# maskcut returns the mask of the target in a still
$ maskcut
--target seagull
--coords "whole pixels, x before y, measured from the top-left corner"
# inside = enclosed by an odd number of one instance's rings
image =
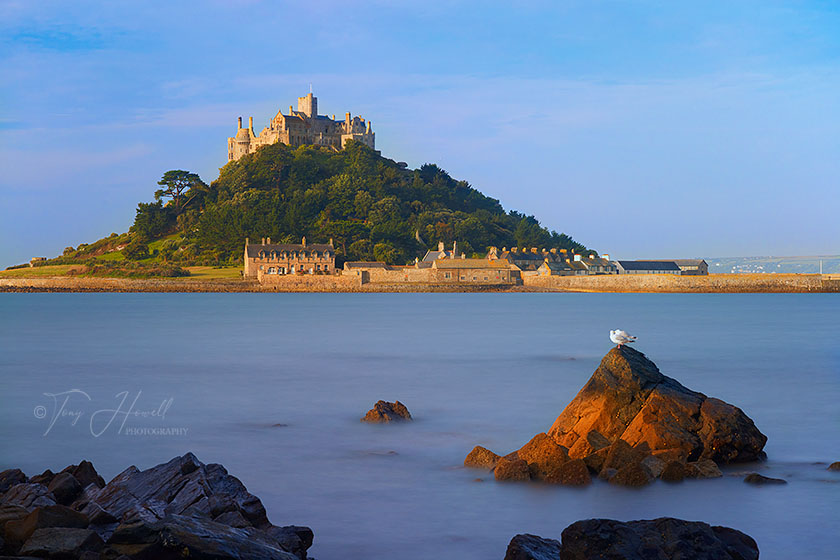
[[[622,330],[610,330],[610,340],[615,343],[620,347],[625,344],[635,342],[636,337],[630,335],[626,332]]]

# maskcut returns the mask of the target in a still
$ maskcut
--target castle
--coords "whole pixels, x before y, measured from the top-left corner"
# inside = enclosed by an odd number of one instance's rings
[[[255,152],[259,147],[280,142],[291,146],[312,145],[331,147],[336,150],[343,149],[348,141],[354,140],[375,149],[375,135],[372,131],[370,122],[358,116],[351,118],[351,113],[347,112],[343,121],[335,121],[335,114],[331,118],[318,114],[317,98],[310,93],[303,97],[299,97],[297,112],[290,106],[288,115],[284,115],[281,110],[259,134],[255,135],[253,125],[253,117],[249,117],[249,123],[247,128],[242,127],[242,116],[238,120],[238,130],[235,137],[228,138],[228,161],[235,161],[247,154]]]

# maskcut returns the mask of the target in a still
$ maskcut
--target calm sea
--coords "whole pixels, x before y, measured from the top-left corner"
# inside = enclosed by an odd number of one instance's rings
[[[671,516],[735,527],[757,539],[763,559],[836,558],[840,547],[840,474],[826,471],[827,463],[840,459],[840,298],[834,295],[413,294],[1,294],[0,305],[0,468],[21,467],[29,476],[88,458],[107,479],[132,464],[144,469],[191,450],[204,462],[221,462],[263,501],[274,524],[311,525],[316,535],[311,554],[321,560],[357,558],[502,558],[511,536],[524,531],[558,539],[563,528],[580,518],[602,517],[626,520]],[[619,327],[639,336],[637,348],[686,386],[740,406],[769,438],[766,463],[728,469],[726,478],[630,490],[597,483],[585,489],[497,483],[486,473],[461,467],[464,457],[477,443],[506,454],[548,428],[611,348],[607,331]],[[379,399],[404,401],[417,420],[409,425],[370,426],[358,420]],[[742,472],[752,470],[789,480],[786,486],[754,487],[742,482]]]

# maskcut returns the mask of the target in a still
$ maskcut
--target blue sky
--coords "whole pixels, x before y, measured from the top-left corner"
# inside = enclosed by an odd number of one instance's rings
[[[431,161],[513,209],[536,215],[547,227],[568,233],[592,248],[623,258],[840,253],[840,5],[833,2],[434,2],[271,2],[267,1],[119,2],[0,1],[0,267],[127,230],[138,202],[151,200],[158,179],[169,168],[189,169],[211,182],[226,159],[226,138],[235,133],[237,116],[253,116],[259,130],[279,108],[287,108],[312,85],[323,114],[360,114],[372,122],[382,154],[415,167]]]

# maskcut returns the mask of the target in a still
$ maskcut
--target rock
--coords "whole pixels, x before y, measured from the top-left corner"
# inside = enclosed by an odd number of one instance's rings
[[[83,529],[88,527],[89,522],[86,516],[65,506],[59,505],[52,505],[34,509],[26,517],[6,523],[4,535],[6,541],[16,547],[26,542],[36,530],[44,528],[70,528]]]
[[[160,520],[150,521],[140,520],[120,525],[109,540],[107,545],[118,554],[124,554],[131,557],[154,558],[187,558],[220,560],[226,558],[244,560],[298,560],[303,557],[284,549],[282,544],[267,532],[252,527],[235,528],[206,519],[193,518],[177,515],[170,515]]]
[[[840,461],[830,464],[827,468],[827,470],[832,471],[840,471]]]
[[[640,447],[645,443],[650,451],[676,450],[690,460],[710,459],[720,463],[757,460],[763,457],[762,449],[767,439],[741,410],[720,400],[687,389],[675,380],[662,374],[653,362],[636,350],[624,346],[610,350],[588,382],[555,421],[548,433],[558,444],[574,449],[582,435],[595,431],[610,441],[624,440],[632,447]],[[585,450],[587,445],[579,444],[577,449]]]
[[[623,440],[618,439],[611,445],[607,454],[602,468],[610,468],[619,470],[625,466],[632,464],[637,464],[644,460],[648,455],[643,449],[635,449]]]
[[[662,460],[666,464],[667,464],[673,461],[677,461],[685,464],[688,460],[688,453],[681,449],[675,448],[670,449],[658,450],[652,451],[652,456]]]
[[[8,522],[22,519],[29,515],[29,511],[25,508],[15,505],[4,505],[0,507],[0,537],[4,536],[5,527]],[[2,546],[0,546],[0,550],[2,550]]]
[[[72,474],[75,479],[79,482],[82,488],[87,488],[90,484],[94,484],[99,488],[103,488],[105,485],[105,481],[97,472],[90,462],[85,460],[78,465],[71,465],[60,472],[63,473],[67,473]]]
[[[392,403],[381,400],[374,405],[374,407],[360,420],[364,422],[377,423],[382,423],[406,421],[412,420],[411,415],[406,407],[398,401]]]
[[[611,445],[611,441],[595,430],[590,430],[585,437],[578,438],[574,445],[569,450],[569,457],[574,459],[583,458]]]
[[[467,456],[464,461],[464,467],[494,469],[500,457],[500,456],[485,448],[477,445]]]
[[[544,480],[548,483],[578,486],[588,485],[591,481],[591,477],[586,463],[581,459],[568,460],[556,470],[551,472]]]
[[[503,457],[499,459],[495,468],[494,473],[496,480],[521,481],[530,480],[530,471],[528,463],[522,459],[508,459]]]
[[[144,471],[131,467],[116,477],[97,493],[83,511],[87,513],[94,503],[118,519],[128,519],[134,516],[152,519],[160,519],[169,514],[184,514],[189,508],[189,515],[194,517],[201,516],[212,518],[226,511],[238,510],[254,527],[264,527],[269,525],[264,508],[259,499],[249,493],[239,480],[229,474],[220,464],[203,465],[191,452],[183,456]]]
[[[79,558],[84,551],[96,551],[102,548],[103,542],[95,532],[87,529],[75,528],[52,527],[37,529],[21,548],[20,554],[26,556],[39,556],[49,558]]]
[[[606,447],[587,456],[583,459],[590,471],[594,474],[600,473],[606,460],[607,455],[609,454],[610,448]]]
[[[27,478],[23,472],[19,469],[15,468],[16,469],[10,469],[0,472],[0,494],[4,493],[10,488],[15,485],[27,482]]]
[[[281,544],[284,549],[294,554],[302,560],[306,560],[306,550],[312,546],[314,536],[312,531],[309,527],[291,526],[273,527],[266,532]]]
[[[655,456],[651,455],[644,458],[641,463],[649,470],[651,474],[654,478],[658,478],[662,472],[666,464],[663,460]]]
[[[48,487],[55,475],[49,468],[39,475],[33,476],[30,480],[30,482],[39,484],[43,484],[43,485]]]
[[[687,472],[685,463],[678,461],[671,461],[665,466],[660,474],[659,478],[664,481],[669,482],[681,482],[686,478]]]
[[[757,485],[774,484],[779,485],[788,484],[784,479],[773,478],[764,476],[758,473],[751,473],[744,478],[744,482]]]
[[[48,489],[54,496],[57,503],[65,505],[72,503],[81,492],[83,487],[73,475],[68,472],[62,472],[54,477],[49,484]]]
[[[0,505],[18,505],[31,510],[38,507],[53,505],[56,503],[54,497],[45,486],[40,484],[26,483],[21,483],[10,488],[0,499]]]
[[[561,543],[556,540],[543,538],[529,534],[520,534],[513,537],[508,546],[504,560],[549,560],[561,558]]]
[[[653,482],[654,478],[650,471],[640,462],[626,464],[616,471],[615,474],[608,479],[610,483],[624,486],[637,487],[641,487]]]
[[[718,478],[724,476],[714,461],[708,459],[704,459],[699,461],[688,464],[695,468],[696,470],[695,478]]]
[[[568,451],[566,448],[559,445],[545,433],[540,433],[533,437],[530,441],[517,451],[518,457],[528,463],[532,478],[540,480],[550,473],[558,471],[562,465],[569,460]]]
[[[694,560],[757,560],[759,556],[758,548],[754,540],[745,534],[730,528],[710,526],[706,523],[686,521],[672,518],[658,518],[660,519],[625,522],[603,519],[591,519],[573,523],[562,532],[560,556],[546,548],[546,553],[541,556],[534,554],[531,558],[570,560],[620,558],[624,560],[634,560],[690,558]]]
[[[214,521],[231,527],[237,528],[250,527],[251,525],[239,511],[234,510],[223,513],[215,518]]]

